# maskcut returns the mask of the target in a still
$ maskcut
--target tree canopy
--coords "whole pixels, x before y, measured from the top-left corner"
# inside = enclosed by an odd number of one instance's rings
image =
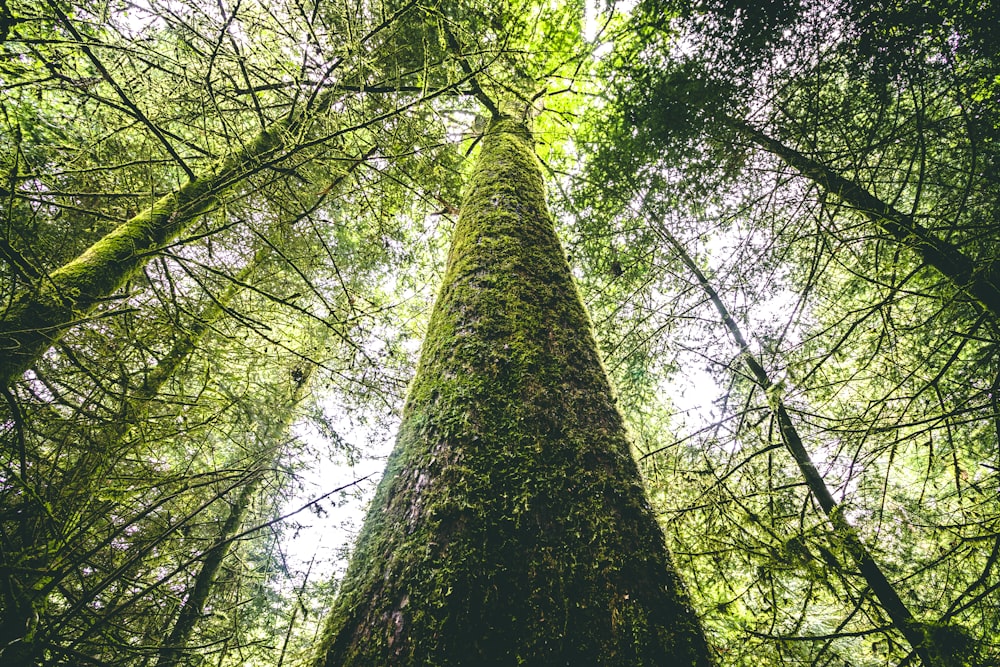
[[[1000,657],[1000,6],[964,0],[656,1],[624,6],[580,0],[142,1],[0,0],[0,476],[0,663],[16,665],[314,665],[339,584],[326,557],[289,553],[291,538],[322,517],[347,521],[349,496],[374,492],[360,462],[382,456],[399,423],[436,292],[452,276],[445,259],[489,127],[503,110],[530,125],[553,217],[672,559],[719,667],[770,665],[985,667]],[[410,391],[414,405],[436,404],[419,379]],[[475,493],[515,494],[509,479]],[[582,470],[564,472],[567,488],[591,478]]]

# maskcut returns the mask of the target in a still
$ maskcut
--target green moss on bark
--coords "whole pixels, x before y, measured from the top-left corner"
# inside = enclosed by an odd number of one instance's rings
[[[711,665],[700,626],[668,558],[663,538],[646,499],[623,426],[584,311],[545,203],[543,184],[528,131],[504,118],[491,125],[455,231],[446,274],[432,317],[398,439],[329,622],[317,665],[336,667],[352,665]]]
[[[280,123],[261,133],[241,151],[222,161],[210,172],[188,182],[176,191],[157,200],[147,209],[117,227],[77,257],[40,281],[34,290],[19,296],[4,312],[0,324],[0,380],[7,387],[30,367],[68,328],[88,315],[96,305],[122,287],[148,259],[149,253],[175,239],[196,217],[212,205],[213,198],[259,164],[261,160],[281,147],[286,139],[287,123]]]

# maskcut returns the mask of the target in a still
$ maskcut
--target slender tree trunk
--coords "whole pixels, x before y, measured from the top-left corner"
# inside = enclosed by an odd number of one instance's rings
[[[234,540],[238,535],[261,481],[263,470],[258,468],[243,486],[226,520],[221,527],[216,542],[206,553],[187,597],[182,604],[170,632],[158,654],[156,667],[174,667],[179,664],[213,591],[223,564],[231,549]],[[266,450],[262,458],[264,465],[273,464],[281,453],[278,444],[288,432],[295,415],[295,406],[301,402],[314,368],[309,365],[298,380],[291,399],[278,422],[268,428],[261,438],[265,444]]]
[[[847,179],[825,165],[808,157],[740,120],[727,118],[726,123],[740,134],[767,151],[779,157],[787,164],[831,194],[835,195],[861,213],[904,246],[917,253],[926,264],[933,267],[961,291],[967,294],[996,318],[1000,320],[1000,268],[995,262],[979,263],[965,255],[958,246],[937,237],[913,218],[874,196],[857,183]]]
[[[713,664],[702,631],[668,555],[660,529],[648,504],[590,327],[546,207],[541,176],[527,129],[502,116],[491,124],[453,238],[446,275],[432,317],[396,444],[330,618],[316,664],[327,667],[402,665],[678,665],[706,667]]]
[[[669,231],[660,226],[659,233],[675,250],[681,260],[694,275],[718,312],[725,326],[740,348],[743,363],[755,384],[764,391],[784,445],[792,456],[810,491],[829,520],[835,534],[859,569],[862,576],[889,617],[894,627],[904,636],[926,667],[945,667],[951,664],[948,654],[936,645],[933,637],[913,615],[859,536],[854,526],[848,521],[813,462],[787,410],[778,388],[771,380],[765,369],[754,356],[742,332],[713,286],[684,248]]]
[[[159,651],[155,667],[173,667],[179,663],[212,592],[223,563],[231,548],[231,540],[238,532],[243,523],[258,485],[259,474],[255,474],[253,479],[245,483],[226,520],[221,527],[217,541],[206,553],[187,597],[182,604],[172,628],[164,644]]]
[[[270,246],[260,246],[250,261],[217,296],[212,297],[194,320],[176,339],[172,347],[149,372],[134,393],[125,400],[120,417],[103,429],[100,435],[103,445],[88,448],[59,481],[58,485],[27,494],[29,506],[20,512],[19,545],[0,537],[0,564],[33,562],[35,571],[46,571],[43,577],[32,577],[11,568],[0,569],[0,598],[6,602],[0,609],[0,659],[17,653],[26,664],[38,650],[29,639],[51,593],[72,570],[66,567],[57,571],[41,567],[40,554],[48,561],[65,548],[66,525],[56,528],[52,523],[69,516],[83,516],[88,506],[94,506],[91,512],[107,512],[92,493],[93,485],[104,479],[113,463],[109,456],[121,448],[146,418],[150,404],[201,343],[204,337],[224,316],[239,293],[272,252]],[[308,212],[312,212],[332,192],[336,192],[349,175],[374,152],[370,151],[335,176]],[[219,552],[219,561],[213,573],[211,566],[204,570],[211,582],[228,550],[226,545],[206,555],[209,562]],[[180,632],[171,645],[183,645],[191,632],[190,628]],[[307,378],[305,374],[295,392],[298,398]],[[42,500],[51,489],[56,495],[45,504]],[[205,605],[203,600],[195,615],[195,620]],[[177,623],[182,626],[189,622],[183,617]],[[189,614],[190,604],[181,612]],[[288,226],[294,222],[285,221],[279,224]],[[295,397],[290,408],[299,402]]]
[[[7,543],[1,556],[3,563],[34,563],[32,570],[46,573],[40,577],[16,572],[21,568],[6,569],[1,576],[7,601],[0,613],[0,658],[13,659],[28,665],[38,650],[29,639],[51,593],[71,570],[54,571],[46,564],[65,548],[66,526],[56,527],[51,523],[65,516],[80,516],[85,514],[84,508],[97,502],[92,494],[93,484],[103,479],[107,471],[108,446],[88,449],[73,465],[54,491],[60,495],[41,506],[46,490],[40,489],[28,499],[29,506],[21,510],[20,544],[12,551],[12,543]],[[128,398],[121,419],[111,423],[101,436],[111,446],[124,440],[132,426],[143,419],[148,405],[196,348],[202,337],[223,314],[227,305],[241,289],[241,284],[258,266],[266,252],[262,250],[257,253],[252,261],[220,295],[206,306],[187,331],[180,336],[171,349],[150,372],[133,396]],[[67,493],[74,488],[78,491],[67,497]],[[93,511],[108,511],[97,507]]]

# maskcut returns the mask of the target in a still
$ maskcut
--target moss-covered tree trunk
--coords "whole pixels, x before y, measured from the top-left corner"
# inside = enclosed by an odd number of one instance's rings
[[[623,426],[582,305],[545,204],[542,180],[528,131],[510,119],[498,119],[490,126],[454,235],[445,280],[433,313],[397,442],[331,616],[317,664],[327,667],[402,665],[651,665],[706,666],[712,663],[700,626],[670,561],[661,532],[646,499]]]
[[[221,162],[208,173],[190,180],[176,191],[159,199],[147,209],[114,229],[77,257],[37,282],[34,289],[18,296],[2,313],[0,320],[0,382],[6,387],[16,380],[71,326],[82,320],[100,303],[125,284],[149,259],[151,252],[178,237],[198,216],[211,206],[216,196],[280,151],[287,139],[286,122],[262,133],[241,151]]]
[[[74,259],[37,281],[32,289],[19,295],[0,310],[0,385],[8,387],[31,367],[48,348],[60,339],[65,331],[86,318],[100,304],[131,279],[160,248],[175,240],[203,213],[214,205],[216,198],[268,163],[276,160],[290,147],[302,125],[302,118],[278,122],[258,135],[241,150],[221,161],[211,170],[190,180],[174,192],[160,198],[148,208],[111,231]],[[355,160],[346,170],[351,170],[359,163]],[[356,159],[366,160],[368,153]]]

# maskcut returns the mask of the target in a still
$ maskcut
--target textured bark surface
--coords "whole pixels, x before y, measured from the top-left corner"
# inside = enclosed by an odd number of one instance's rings
[[[435,307],[397,441],[327,627],[317,664],[329,667],[356,665],[649,665],[706,666],[712,663],[700,626],[668,557],[663,537],[645,497],[622,423],[584,311],[545,203],[542,179],[528,132],[512,120],[495,120],[486,138],[455,232],[443,286]]]
[[[208,173],[190,180],[176,191],[159,199],[147,209],[114,229],[77,257],[39,281],[33,290],[20,295],[3,312],[0,322],[0,382],[7,387],[30,367],[69,327],[83,319],[102,301],[124,285],[149,258],[151,252],[174,239],[214,202],[214,198],[283,147],[287,132],[286,123],[279,123],[259,135],[242,150],[222,161]]]

